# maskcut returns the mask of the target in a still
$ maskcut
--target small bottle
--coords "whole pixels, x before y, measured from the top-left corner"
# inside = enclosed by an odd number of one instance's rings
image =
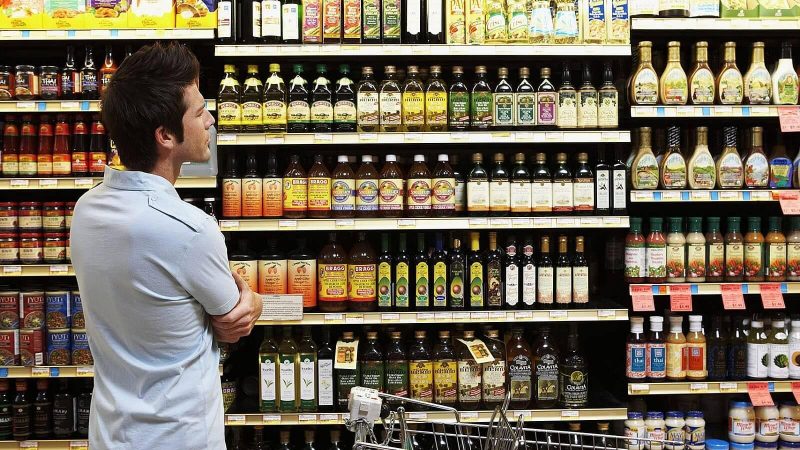
[[[543,67],[540,71],[541,81],[537,89],[536,98],[537,109],[536,122],[538,127],[542,129],[553,129],[557,125],[558,111],[558,93],[550,79],[551,75],[551,70],[547,67]]]
[[[667,356],[666,365],[666,378],[672,381],[680,381],[685,380],[687,375],[686,352],[687,342],[682,330],[682,326],[683,318],[679,316],[673,316],[669,318],[670,322],[670,331],[666,341]]]
[[[664,380],[666,376],[666,345],[663,333],[663,317],[659,316],[650,316],[650,332],[647,339],[646,360],[645,366],[646,368],[646,376],[649,381],[659,382]]]
[[[643,317],[631,317],[630,333],[628,335],[626,346],[626,376],[631,382],[641,381],[647,377],[646,365],[647,341],[644,334]]]
[[[689,315],[689,333],[686,337],[687,357],[687,369],[686,376],[688,380],[705,380],[708,375],[706,363],[706,338],[703,332],[702,325],[702,316],[696,315]]]

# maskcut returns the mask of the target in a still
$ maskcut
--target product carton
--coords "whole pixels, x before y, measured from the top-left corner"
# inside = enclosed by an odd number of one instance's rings
[[[46,29],[81,29],[86,27],[86,0],[44,0],[43,27]]]
[[[216,28],[217,24],[217,0],[177,0],[176,9],[176,28]]]
[[[721,5],[720,18],[751,18],[758,17],[759,12],[758,9],[758,0],[721,0]]]
[[[42,24],[43,0],[0,0],[0,28],[11,29],[42,29]]]
[[[175,4],[173,0],[133,0],[131,4],[131,8],[128,15],[128,28],[134,28],[170,29],[175,27]]]
[[[119,29],[128,27],[128,13],[129,5],[128,0],[87,0],[87,28],[96,29]]]
[[[796,0],[759,0],[759,5],[758,9],[759,13],[759,17],[780,18],[787,18],[800,16],[800,1]]]

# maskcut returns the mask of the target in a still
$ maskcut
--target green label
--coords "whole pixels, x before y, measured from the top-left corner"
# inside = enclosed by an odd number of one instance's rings
[[[375,0],[364,0],[362,5],[363,17],[363,39],[368,40],[380,40],[381,30],[381,16],[380,3]]]
[[[490,92],[479,92],[481,91],[472,93],[471,104],[471,123],[474,125],[490,126],[493,122],[493,94]]]
[[[453,92],[449,94],[448,104],[449,126],[455,126],[459,125],[468,126],[470,117],[469,106],[470,94],[465,92]]]
[[[483,278],[483,265],[479,262],[474,262],[470,267],[470,308],[482,308],[484,305]]]
[[[408,396],[409,383],[409,376],[408,361],[403,360],[399,361],[387,361],[386,366],[386,378],[385,382],[387,393],[395,396],[406,397]]]
[[[536,106],[535,93],[520,93],[516,95],[516,124],[521,126],[528,125],[535,125],[535,114]]]
[[[336,369],[337,385],[337,404],[341,410],[347,410],[348,404],[348,397],[351,389],[359,384],[359,370],[358,368],[354,370],[342,369]]]
[[[447,265],[443,262],[438,262],[434,265],[433,274],[433,303],[434,307],[441,307],[443,308],[447,306],[447,292],[448,288],[447,277]]]
[[[273,354],[259,354],[260,372],[260,408],[261,412],[273,412],[277,411],[277,376],[278,372],[277,355]]]
[[[378,306],[384,308],[390,308],[392,305],[392,290],[391,269],[391,265],[387,262],[381,262],[378,266]]]
[[[487,298],[487,302],[490,307],[502,306],[502,300],[501,273],[502,273],[500,261],[493,261],[488,264],[487,271],[487,289],[488,293]]]
[[[401,23],[400,14],[401,4],[399,0],[383,0],[383,33],[384,39],[400,39],[401,33]]]
[[[429,269],[428,264],[424,262],[419,262],[416,267],[415,276],[416,280],[415,285],[415,307],[428,307],[430,298],[429,291]]]
[[[396,272],[395,301],[395,306],[398,308],[410,308],[409,295],[409,290],[410,286],[409,282],[410,276],[408,263],[402,262],[397,264],[396,268]]]
[[[385,377],[384,368],[384,361],[364,361],[360,363],[361,377],[360,386],[375,389],[381,392],[384,392],[384,381]]]
[[[494,124],[504,126],[512,126],[514,121],[513,94],[511,93],[500,93],[494,95],[493,99],[494,103]]]

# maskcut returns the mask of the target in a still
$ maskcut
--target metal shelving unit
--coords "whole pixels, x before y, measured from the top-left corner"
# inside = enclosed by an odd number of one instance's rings
[[[663,395],[686,394],[723,394],[748,393],[748,382],[743,382],[695,381],[688,381],[686,382],[631,383],[628,384],[628,395]],[[770,392],[792,392],[792,381],[782,380],[784,381],[768,381],[768,387]]]
[[[89,189],[103,181],[103,178],[0,178],[0,190],[65,190],[80,189],[84,190]],[[176,188],[215,188],[217,185],[217,177],[182,177],[177,180],[176,184]]]
[[[779,201],[781,193],[800,193],[800,190],[791,189],[785,190],[633,190],[630,194],[630,201],[634,203],[677,202],[762,202]]]
[[[633,294],[633,286],[650,286],[654,295],[669,295],[671,292],[671,286],[677,286],[686,285],[690,286],[690,291],[692,295],[721,295],[723,285],[736,285],[741,286],[742,294],[757,294],[761,293],[761,286],[768,284],[775,284],[780,286],[780,289],[783,294],[791,294],[800,293],[800,282],[776,282],[752,283],[745,282],[741,283],[683,283],[661,284],[632,284],[629,289],[631,294]]]
[[[323,45],[303,44],[300,45],[215,45],[215,56],[242,57],[267,56],[272,57],[327,57],[356,56],[374,57],[383,56],[513,56],[519,55],[534,56],[631,56],[631,45],[536,45],[516,44],[494,45],[418,45],[401,44],[367,45],[327,44]]]

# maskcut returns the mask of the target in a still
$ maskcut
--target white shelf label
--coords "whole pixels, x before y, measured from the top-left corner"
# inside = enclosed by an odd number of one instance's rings
[[[94,368],[91,366],[80,366],[82,367],[77,367],[76,372],[77,376],[82,377],[93,377],[94,375]]]
[[[37,441],[23,441],[19,443],[19,449],[37,449],[39,448],[38,443]]]
[[[620,141],[621,139],[621,133],[617,132],[602,132],[601,135],[601,140],[605,142],[613,142]]]
[[[423,412],[409,412],[408,415],[410,419],[425,420],[428,418],[428,414]]]
[[[571,218],[557,218],[556,221],[557,226],[561,227],[562,226],[567,226],[571,227],[575,225],[575,219]]]
[[[324,422],[335,422],[339,420],[339,414],[320,414],[319,417],[319,421]]]
[[[719,385],[719,389],[721,392],[726,391],[737,391],[738,389],[738,384],[736,383],[726,382],[728,383],[720,383]]]
[[[34,377],[48,377],[50,376],[50,372],[49,368],[45,367],[32,367],[31,370],[31,376]]]
[[[431,321],[435,319],[435,314],[431,313],[417,313],[417,319],[420,321]]]
[[[405,133],[404,137],[406,141],[419,141],[423,139],[423,135],[420,133]]]
[[[415,219],[398,219],[397,221],[397,225],[401,227],[415,227],[416,223]]]
[[[452,313],[446,312],[437,312],[439,313],[435,313],[435,319],[437,322],[440,321],[447,321],[447,322],[451,321],[453,316]]]
[[[240,221],[222,220],[219,223],[221,229],[224,230],[238,230],[240,226]]]
[[[515,312],[514,315],[515,320],[529,320],[533,318],[533,314],[532,311],[522,311],[518,312]]]
[[[315,414],[301,414],[297,417],[300,422],[304,422],[315,421],[317,420],[317,415]]]
[[[331,141],[333,140],[333,136],[332,134],[322,133],[315,133],[314,138],[315,141]]]
[[[57,187],[58,183],[58,180],[54,179],[41,179],[39,180],[38,181],[39,187],[44,189],[53,188]]]
[[[70,450],[88,450],[88,442],[86,441],[71,441],[69,445]]]
[[[506,227],[511,225],[511,220],[509,219],[491,219],[491,225],[494,226],[499,226]]]
[[[399,321],[400,319],[400,315],[396,313],[384,313],[381,317],[382,322],[383,321]]]
[[[708,384],[706,383],[691,383],[689,387],[690,391],[704,391],[708,390]]]
[[[336,313],[332,314],[325,314],[324,317],[324,322],[328,323],[329,322],[340,322],[344,320],[344,314]]]
[[[377,140],[379,136],[375,133],[360,133],[359,135],[359,139],[362,140]]]
[[[476,412],[460,412],[459,415],[461,419],[466,421],[471,420],[478,420],[479,416],[480,415]]]
[[[233,142],[237,141],[237,136],[234,134],[218,134],[217,136],[217,140],[221,142]]]
[[[12,188],[15,187],[28,187],[29,185],[29,180],[25,179],[11,179],[10,181],[10,185]]]
[[[486,312],[475,312],[470,314],[470,316],[472,320],[488,320],[488,313]]]
[[[635,384],[630,384],[630,391],[633,392],[649,392],[649,385],[645,384],[637,383],[633,383]]]
[[[556,140],[560,141],[564,139],[564,133],[562,132],[546,132],[545,135],[545,140],[551,141],[552,140]]]
[[[78,178],[74,180],[74,185],[77,187],[90,187],[94,185],[94,180],[90,178]]]
[[[534,218],[533,220],[533,224],[534,228],[548,228],[552,227],[554,221],[550,218]]]
[[[285,141],[284,137],[278,136],[277,137],[273,136],[272,137],[268,136],[265,139],[265,144],[270,145],[279,145],[284,143]]]
[[[596,226],[602,223],[600,218],[591,218],[587,217],[585,218],[581,218],[580,221],[582,225],[591,225]]]
[[[697,201],[706,201],[710,200],[710,192],[708,191],[692,191],[691,194],[691,199]]]
[[[576,418],[580,416],[580,411],[578,410],[562,410],[561,413],[561,417],[564,418]]]
[[[615,311],[611,310],[598,310],[597,313],[597,317],[600,319],[605,319],[614,318],[617,316],[616,315]]]
[[[16,105],[17,110],[23,111],[30,110],[34,110],[35,108],[35,102],[17,102]]]
[[[262,422],[266,424],[277,424],[281,423],[282,419],[280,415],[272,414],[268,414],[270,415],[263,415],[262,418]]]
[[[246,423],[246,419],[245,415],[228,415],[227,418],[227,422],[230,424],[238,425],[242,425]]]
[[[733,110],[734,109],[730,106],[717,106],[716,105],[715,110],[716,115],[728,115],[732,114]]]
[[[470,218],[468,222],[470,227],[471,226],[483,226],[488,225],[488,219],[484,218]]]
[[[531,219],[525,218],[515,218],[513,219],[512,220],[512,225],[516,227],[519,226],[527,227],[531,225]]]
[[[3,269],[3,273],[6,274],[18,274],[22,272],[22,270],[21,266],[17,266],[14,265],[10,266],[4,266]]]
[[[467,139],[468,137],[468,133],[464,132],[452,132],[450,133],[450,137],[451,139],[460,140]]]
[[[295,220],[279,220],[279,228],[296,228],[297,226],[297,221]]]
[[[50,273],[67,273],[68,271],[68,266],[66,265],[51,265],[49,268]]]
[[[566,320],[568,316],[568,315],[567,311],[549,311],[549,316],[551,320]]]
[[[80,105],[79,102],[69,101],[62,101],[61,104],[61,109],[64,110],[68,110],[79,109]]]
[[[468,321],[470,318],[470,313],[466,312],[455,312],[451,314],[454,321]]]
[[[345,318],[345,323],[348,324],[363,324],[364,322],[364,318],[363,314],[347,314]]]
[[[742,194],[738,192],[725,191],[721,191],[720,190],[719,195],[720,200],[727,201],[737,201],[741,199]]]

